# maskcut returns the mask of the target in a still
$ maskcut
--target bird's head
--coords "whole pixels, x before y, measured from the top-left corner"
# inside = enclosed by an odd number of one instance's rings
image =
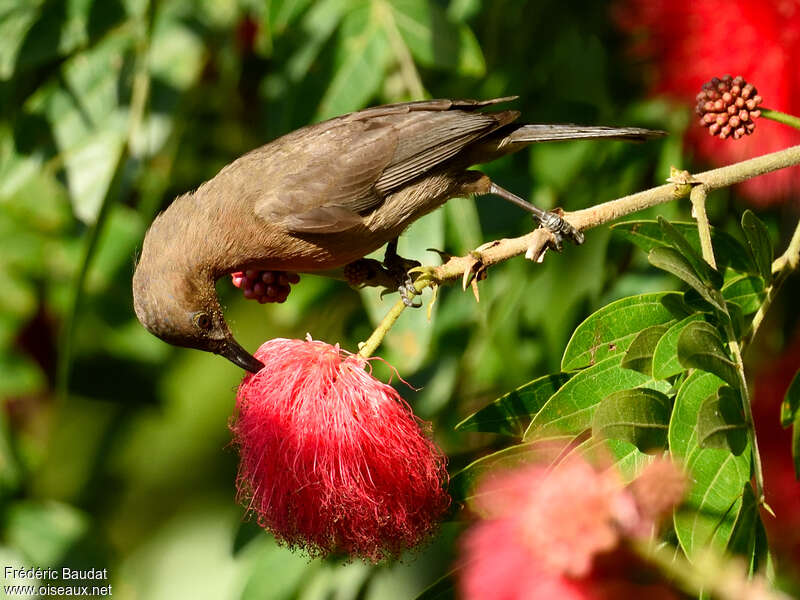
[[[134,307],[137,317],[147,330],[161,339],[173,345],[198,349],[221,355],[240,367],[255,373],[264,365],[243,348],[234,338],[224,318],[215,289],[215,278],[212,272],[197,265],[187,265],[181,257],[169,256],[165,246],[157,245],[146,238],[133,278],[133,293]]]
[[[215,292],[213,278],[200,276],[196,279],[184,278],[182,283],[173,281],[169,273],[154,278],[139,266],[136,270],[133,281],[134,309],[139,320],[152,334],[173,345],[198,349],[221,355],[240,367],[255,373],[264,365],[243,348],[234,338],[225,320]]]

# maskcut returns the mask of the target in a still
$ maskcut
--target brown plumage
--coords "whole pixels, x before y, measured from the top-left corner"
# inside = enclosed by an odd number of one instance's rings
[[[296,130],[235,160],[197,190],[178,197],[153,223],[146,235],[133,280],[134,304],[137,316],[148,330],[169,343],[215,352],[254,372],[262,365],[235,342],[225,323],[213,283],[230,272],[252,269],[310,272],[339,268],[375,250],[398,236],[410,223],[456,196],[490,193],[491,181],[479,172],[466,170],[473,165],[488,162],[534,142],[589,138],[645,139],[662,133],[638,128],[588,127],[573,125],[516,125],[517,111],[482,112],[478,110],[513,98],[487,100],[435,100],[389,105],[367,109]]]

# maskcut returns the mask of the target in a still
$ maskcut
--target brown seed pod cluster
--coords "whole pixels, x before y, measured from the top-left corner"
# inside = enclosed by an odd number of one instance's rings
[[[248,270],[243,272],[235,272],[231,274],[233,285],[243,290],[245,298],[257,300],[261,304],[274,302],[281,303],[286,300],[290,291],[290,285],[298,283],[300,278],[296,273],[289,273],[281,271],[270,271]]]
[[[700,118],[700,124],[708,129],[710,135],[717,136],[723,139],[729,138],[738,139],[753,132],[755,128],[755,119],[762,113],[758,108],[762,101],[755,87],[744,80],[741,76],[733,77],[727,75],[722,78],[715,78],[703,85],[703,91],[697,95],[696,111]]]

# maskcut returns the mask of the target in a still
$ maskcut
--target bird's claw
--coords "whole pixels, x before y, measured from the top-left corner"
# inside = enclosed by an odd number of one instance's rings
[[[414,302],[414,298],[419,295],[412,279],[409,277],[398,287],[398,291],[405,306],[411,308],[418,308],[422,307],[422,301]]]
[[[422,306],[421,302],[415,303],[413,299],[419,295],[414,283],[411,273],[416,270],[421,268],[421,263],[415,260],[406,259],[397,255],[397,241],[394,240],[387,245],[383,263],[384,268],[397,284],[397,289],[404,304],[408,307],[418,308]]]
[[[553,245],[556,250],[560,252],[563,246],[563,239],[568,238],[577,245],[583,244],[585,240],[584,234],[563,218],[559,212],[553,211],[547,211],[540,220],[540,225],[550,231],[553,235]]]

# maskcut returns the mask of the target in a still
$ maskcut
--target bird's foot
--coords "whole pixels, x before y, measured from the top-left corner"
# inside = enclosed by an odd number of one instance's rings
[[[418,308],[422,306],[421,302],[415,303],[413,299],[418,295],[411,272],[421,266],[421,263],[415,260],[406,259],[397,255],[397,240],[393,240],[387,244],[383,265],[384,269],[394,281],[397,289],[404,304],[408,307]]]
[[[553,234],[554,240],[553,244],[555,249],[560,252],[562,248],[564,239],[567,238],[574,242],[577,246],[584,243],[585,239],[583,232],[577,229],[562,217],[563,211],[557,209],[554,211],[548,211],[538,218],[542,226],[548,230]]]
[[[260,303],[284,303],[290,292],[290,286],[299,283],[300,277],[296,273],[272,270],[261,270],[249,269],[245,271],[231,273],[233,285],[241,289],[245,298],[256,300]]]
[[[529,212],[547,229],[553,234],[554,239],[553,246],[560,252],[564,238],[570,239],[577,245],[581,245],[585,238],[583,233],[568,222],[562,216],[563,212],[559,208],[555,211],[546,211],[536,206],[491,181],[486,192],[499,196]]]

